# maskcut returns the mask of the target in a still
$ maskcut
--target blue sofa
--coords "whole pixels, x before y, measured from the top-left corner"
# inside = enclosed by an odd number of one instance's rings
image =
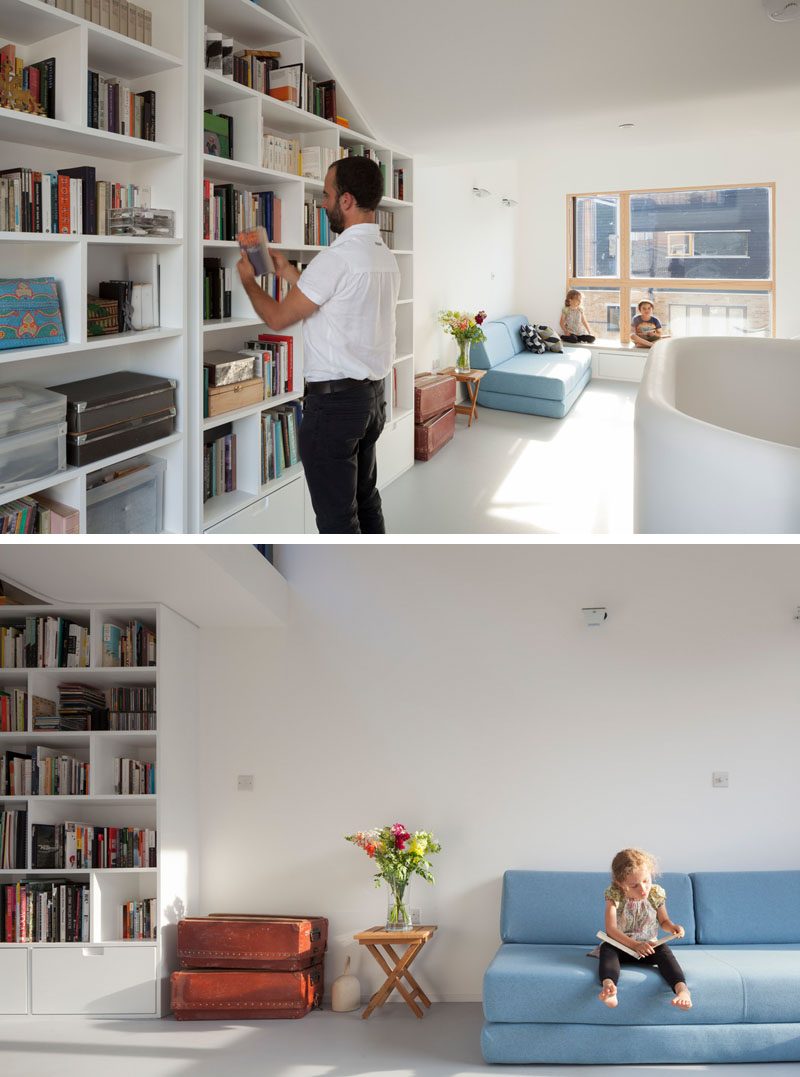
[[[622,965],[618,1008],[609,1008],[599,1001],[598,961],[587,955],[603,922],[603,893],[609,881],[607,873],[508,871],[504,876],[501,915],[502,944],[484,976],[484,1023],[481,1040],[485,1061],[494,1063],[689,1064],[800,1061],[800,871],[665,873],[656,879],[666,890],[669,916],[686,928],[686,938],[672,944],[693,996],[693,1008],[684,1012],[671,1005],[672,992],[655,968]]]
[[[484,343],[474,343],[471,348],[471,367],[488,371],[481,382],[478,400],[479,405],[497,409],[558,418],[565,417],[591,378],[591,349],[565,346],[563,353],[548,352],[538,355],[526,350],[519,334],[520,326],[530,321],[525,315],[514,315],[486,322],[482,326],[487,338]]]

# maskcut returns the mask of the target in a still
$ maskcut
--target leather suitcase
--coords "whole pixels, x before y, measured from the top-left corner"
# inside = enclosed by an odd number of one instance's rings
[[[455,409],[451,406],[449,410],[423,423],[415,424],[414,433],[414,455],[416,460],[423,461],[429,460],[446,444],[453,438],[455,430]]]
[[[453,376],[424,373],[415,376],[414,391],[415,424],[424,423],[428,420],[435,417],[452,408],[455,402],[456,390],[456,382]]]
[[[304,969],[293,971],[274,971],[251,969],[204,969],[173,972],[171,976],[171,1006],[177,1020],[224,1020],[301,1018],[313,1009],[320,1008],[324,989],[323,963],[321,961]]]
[[[178,957],[181,968],[230,968],[292,971],[303,970],[322,961],[327,946],[328,920],[322,917],[297,917],[274,915],[214,914],[207,917],[187,917],[178,922]]]

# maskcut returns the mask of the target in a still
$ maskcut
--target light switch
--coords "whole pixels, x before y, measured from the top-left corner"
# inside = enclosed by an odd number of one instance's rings
[[[237,791],[254,791],[254,775],[239,775],[237,779]]]
[[[728,788],[729,784],[729,772],[712,772],[712,786],[715,788]]]

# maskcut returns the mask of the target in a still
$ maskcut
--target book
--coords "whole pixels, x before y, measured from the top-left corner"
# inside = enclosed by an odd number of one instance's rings
[[[303,63],[297,63],[279,67],[269,72],[269,96],[297,107],[301,106],[301,90],[303,82]]]
[[[216,114],[207,110],[204,113],[204,128],[203,145],[205,154],[232,159],[233,155],[233,120],[230,116],[223,114]]]
[[[257,276],[261,276],[275,272],[275,267],[269,252],[267,231],[262,225],[249,230],[240,232],[237,238],[241,249],[247,256]]]
[[[606,942],[616,947],[622,951],[639,960],[641,956],[633,949],[623,944],[612,938],[603,931],[597,931],[597,937],[602,941]],[[676,934],[671,934],[652,942],[653,947],[657,947],[681,937]]]

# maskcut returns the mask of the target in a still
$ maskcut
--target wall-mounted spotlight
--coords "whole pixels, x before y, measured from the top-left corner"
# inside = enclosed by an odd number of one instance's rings
[[[518,205],[518,201],[514,199],[502,197],[501,200],[501,205],[507,208],[511,208]]]
[[[796,606],[794,618],[796,621],[800,621],[800,606],[798,606],[797,608]]]
[[[473,186],[472,191],[474,196],[478,198],[484,198],[490,196],[491,192],[487,189],[475,186]]]
[[[772,21],[781,22],[785,22],[792,21],[800,16],[800,4],[795,0],[762,0],[763,6],[768,16]]]
[[[595,627],[604,623],[608,617],[607,609],[603,607],[591,607],[582,609],[585,623],[587,627]]]

